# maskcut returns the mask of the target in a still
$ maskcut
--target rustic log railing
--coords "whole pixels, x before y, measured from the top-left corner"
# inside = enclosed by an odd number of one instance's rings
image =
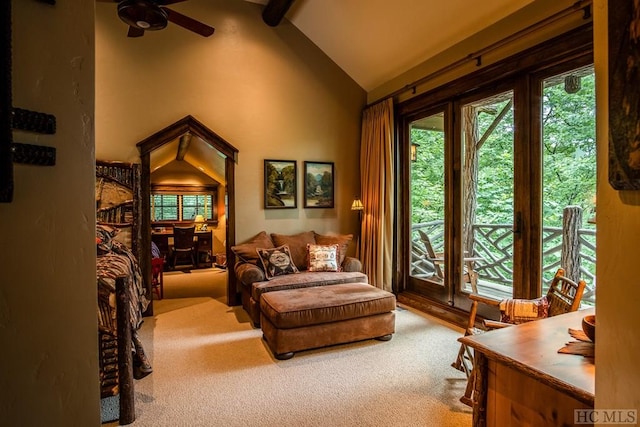
[[[584,304],[595,304],[596,279],[595,274],[595,229],[580,228],[582,212],[580,208],[571,206],[564,209],[563,227],[544,227],[542,231],[543,261],[543,284],[549,284],[559,266],[564,267],[568,277],[574,280],[584,279],[588,284],[582,299]],[[478,287],[497,296],[511,295],[513,286],[512,279],[513,272],[512,255],[513,236],[511,224],[474,224],[473,229],[473,256],[479,258],[474,263],[474,269],[478,275]],[[424,246],[417,231],[422,230],[428,234],[436,251],[442,251],[444,233],[442,220],[413,224],[412,231],[411,276],[427,279],[433,275],[434,269],[430,262],[426,259]],[[543,285],[543,294],[547,289]]]

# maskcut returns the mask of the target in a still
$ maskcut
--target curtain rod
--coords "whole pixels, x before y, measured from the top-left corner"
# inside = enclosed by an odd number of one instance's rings
[[[482,65],[482,55],[504,46],[522,38],[580,10],[583,10],[583,19],[589,19],[591,16],[591,7],[593,0],[579,0],[567,8],[547,17],[544,19],[485,47],[462,58],[444,67],[408,84],[403,87],[368,104],[363,108],[367,108],[385,99],[394,97],[411,90],[415,95],[416,87],[443,74],[451,71],[475,59],[477,67]]]

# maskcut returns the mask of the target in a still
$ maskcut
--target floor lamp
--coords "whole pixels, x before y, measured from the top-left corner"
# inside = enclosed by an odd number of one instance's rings
[[[362,201],[358,198],[357,198],[353,200],[351,208],[352,211],[356,211],[358,212],[359,224],[359,231],[357,236],[356,245],[356,258],[360,259],[359,258],[360,252],[360,237],[361,231],[362,213],[364,209],[364,207]]]

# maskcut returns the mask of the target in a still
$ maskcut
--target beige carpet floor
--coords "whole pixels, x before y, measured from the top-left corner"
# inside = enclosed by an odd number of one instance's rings
[[[194,270],[190,273],[174,272],[165,275],[165,299],[155,302],[155,315],[145,320],[140,333],[154,369],[153,373],[135,384],[136,416],[135,426],[395,426],[471,426],[471,409],[458,402],[466,383],[465,376],[450,366],[457,352],[461,331],[413,309],[400,307],[396,312],[396,332],[390,342],[372,340],[297,353],[292,359],[283,362],[274,359],[262,339],[261,331],[252,327],[246,314],[240,307],[228,307],[225,303],[226,273],[223,269]]]

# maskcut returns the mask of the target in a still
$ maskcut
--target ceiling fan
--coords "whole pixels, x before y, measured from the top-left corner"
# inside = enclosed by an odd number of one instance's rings
[[[166,5],[182,2],[187,0],[96,0],[100,2],[118,2],[117,7],[118,15],[122,21],[129,25],[128,37],[139,37],[143,36],[145,31],[154,31],[164,29],[170,21],[171,22],[204,37],[208,37],[214,33],[214,28],[166,7]]]

